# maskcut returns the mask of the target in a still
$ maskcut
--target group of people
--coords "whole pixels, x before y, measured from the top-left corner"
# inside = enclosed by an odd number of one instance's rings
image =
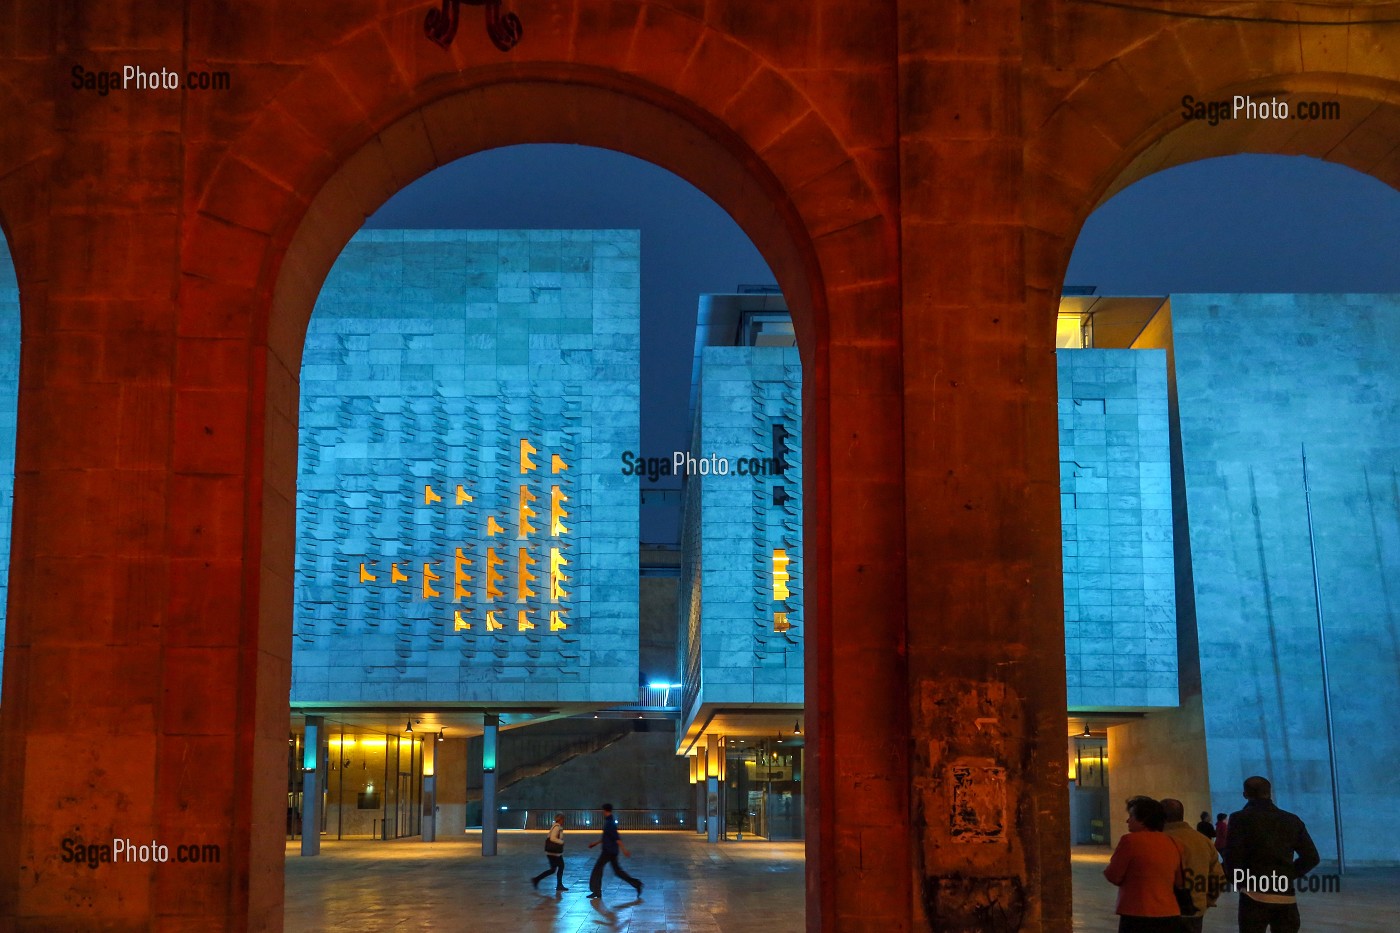
[[[590,849],[601,845],[602,849],[590,875],[590,899],[600,898],[604,866],[611,865],[615,875],[634,888],[640,897],[645,883],[626,872],[618,862],[619,853],[630,858],[631,854],[621,842],[616,819],[613,815],[613,807],[609,802],[602,805],[603,825],[601,838],[589,844]],[[564,825],[566,818],[564,814],[557,813],[545,841],[544,848],[550,867],[532,878],[531,883],[537,888],[542,880],[556,874],[556,894],[569,890],[564,884]]]
[[[1228,881],[1239,892],[1238,925],[1239,933],[1298,933],[1301,923],[1292,884],[1316,866],[1320,858],[1301,818],[1274,806],[1270,781],[1255,775],[1244,782],[1245,807],[1227,817],[1220,812],[1213,827],[1206,811],[1195,828],[1184,821],[1184,804],[1172,798],[1133,797],[1127,801],[1127,834],[1121,837],[1104,873],[1107,880],[1119,888],[1116,911],[1120,918],[1119,933],[1201,933],[1205,911],[1213,907]]]

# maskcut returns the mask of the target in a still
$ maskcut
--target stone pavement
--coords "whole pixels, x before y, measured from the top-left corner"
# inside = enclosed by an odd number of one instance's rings
[[[628,832],[623,837],[633,857],[622,859],[625,868],[646,883],[641,898],[608,871],[600,901],[588,900],[587,879],[597,851],[585,848],[595,835],[570,832],[565,856],[567,893],[555,896],[550,878],[533,890],[528,878],[546,868],[541,832],[502,832],[497,858],[481,858],[479,835],[427,845],[413,839],[385,842],[324,842],[321,857],[304,859],[289,845],[286,866],[286,933],[321,933],[325,931],[491,931],[497,933],[610,930],[631,933],[798,933],[803,929],[804,876],[802,844],[755,841],[709,846],[690,833]],[[1349,873],[1340,894],[1314,895],[1302,904],[1304,933],[1395,933],[1400,930],[1400,868]],[[1115,890],[1100,877],[1108,854],[1093,850],[1074,851],[1075,933],[1113,933],[1118,925],[1112,911]],[[1207,914],[1205,933],[1229,933],[1234,930],[1234,895],[1226,895],[1220,908]]]

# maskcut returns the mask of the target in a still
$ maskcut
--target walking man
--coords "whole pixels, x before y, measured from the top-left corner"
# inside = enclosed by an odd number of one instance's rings
[[[1224,874],[1213,842],[1196,829],[1191,828],[1184,820],[1184,805],[1178,799],[1166,798],[1160,801],[1167,821],[1163,832],[1175,841],[1181,850],[1184,889],[1189,894],[1189,905],[1182,896],[1178,896],[1182,925],[1189,933],[1201,933],[1206,910],[1214,906],[1223,887]]]
[[[1243,790],[1246,806],[1229,817],[1224,860],[1227,878],[1239,893],[1238,926],[1240,933],[1298,933],[1301,921],[1292,884],[1319,864],[1320,858],[1302,820],[1294,814],[1279,809],[1273,802],[1270,782],[1260,775],[1245,779]]]
[[[601,896],[602,875],[604,866],[610,864],[616,876],[634,887],[638,895],[642,894],[643,882],[630,875],[619,865],[618,858],[619,851],[630,858],[630,853],[621,843],[616,821],[613,815],[613,806],[606,802],[602,807],[604,820],[602,838],[589,844],[589,849],[602,844],[602,851],[593,868],[590,878],[590,899],[595,899]]]

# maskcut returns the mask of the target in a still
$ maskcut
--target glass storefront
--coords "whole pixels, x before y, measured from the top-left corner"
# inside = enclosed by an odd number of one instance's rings
[[[1108,768],[1107,739],[1103,737],[1071,737],[1069,774],[1071,813],[1072,845],[1108,845],[1110,837],[1109,829]]]
[[[803,812],[801,786],[803,749],[790,741],[761,740],[741,748],[729,748],[726,766],[723,799],[724,815],[723,836],[727,839],[761,838],[771,840],[790,840],[803,838]]]
[[[387,734],[327,721],[322,752],[326,765],[326,784],[323,796],[321,833],[326,839],[394,839],[417,835],[421,832],[421,802],[423,761],[422,738],[409,734]],[[301,833],[303,734],[293,734],[289,740],[287,838],[298,839]]]

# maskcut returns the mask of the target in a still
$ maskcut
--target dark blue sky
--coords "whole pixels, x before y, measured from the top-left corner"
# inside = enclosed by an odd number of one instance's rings
[[[1193,163],[1150,176],[1118,194],[1089,218],[1076,245],[1066,283],[1097,286],[1100,294],[1158,294],[1211,291],[1400,292],[1400,192],[1355,171],[1313,159],[1275,156],[1238,156]],[[664,455],[687,444],[686,409],[697,295],[734,290],[740,284],[773,283],[773,275],[741,229],[709,198],[670,172],[626,155],[578,146],[536,145],[485,151],[438,169],[398,193],[366,222],[370,227],[459,228],[636,228],[642,230],[642,444],[647,455]]]

